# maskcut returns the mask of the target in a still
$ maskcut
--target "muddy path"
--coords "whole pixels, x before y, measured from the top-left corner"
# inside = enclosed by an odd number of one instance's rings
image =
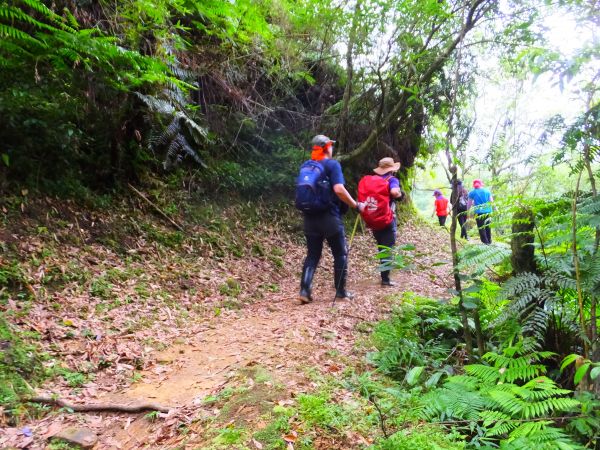
[[[300,392],[310,392],[312,386],[305,370],[312,368],[325,373],[335,373],[353,361],[360,365],[365,356],[356,350],[356,343],[369,332],[360,325],[380,320],[390,311],[389,295],[398,295],[408,291],[438,298],[447,298],[450,285],[449,265],[433,265],[448,260],[447,233],[408,224],[399,231],[398,242],[416,244],[415,267],[411,270],[394,272],[392,277],[398,286],[387,288],[380,287],[372,256],[375,250],[371,237],[366,234],[358,236],[353,244],[349,277],[349,289],[357,296],[351,301],[339,301],[332,305],[333,297],[331,259],[326,251],[315,280],[313,304],[302,305],[297,301],[298,276],[289,276],[280,281],[278,290],[243,308],[223,311],[205,320],[188,322],[171,330],[177,339],[169,339],[169,333],[162,334],[166,348],[154,353],[153,362],[137,372],[135,380],[123,387],[110,388],[110,380],[104,380],[105,389],[98,389],[92,400],[104,403],[128,404],[151,401],[173,408],[172,412],[152,421],[142,414],[70,414],[60,411],[28,425],[36,438],[25,448],[43,448],[46,439],[64,428],[74,425],[92,430],[99,437],[95,449],[182,448],[203,448],[203,440],[206,430],[198,418],[217,417],[221,412],[207,404],[207,399],[241,383],[254,384],[254,378],[247,373],[258,368],[268,374],[274,389],[265,396],[270,403],[289,401]],[[260,412],[246,405],[230,413],[232,422],[245,415],[248,422],[255,421]],[[298,248],[295,257],[296,271],[300,271],[302,248]],[[178,432],[177,423],[188,423],[185,436]]]

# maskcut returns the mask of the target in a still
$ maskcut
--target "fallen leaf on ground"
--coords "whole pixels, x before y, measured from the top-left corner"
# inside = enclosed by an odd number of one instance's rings
[[[292,443],[296,442],[298,437],[298,433],[297,432],[292,430],[291,432],[281,437],[288,443]]]

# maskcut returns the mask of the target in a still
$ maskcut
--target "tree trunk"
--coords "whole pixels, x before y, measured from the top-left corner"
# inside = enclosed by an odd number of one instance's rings
[[[514,213],[512,220],[512,230],[511,247],[512,251],[511,260],[514,275],[526,272],[536,273],[537,269],[534,257],[534,237],[535,221],[532,209],[528,207],[523,207]]]
[[[483,335],[480,318],[479,312],[479,308],[475,308],[473,312],[473,316],[475,328],[477,344],[477,348],[479,357],[482,358],[485,353],[486,353],[485,342]]]
[[[471,332],[469,328],[467,311],[464,305],[464,300],[458,266],[458,252],[456,240],[457,216],[457,210],[453,204],[452,211],[450,233],[450,240],[452,259],[454,283],[459,297],[459,309],[463,330],[464,341],[467,354],[471,357],[473,353],[472,340]],[[458,192],[456,170],[456,166],[451,166],[452,180],[452,191],[451,198],[458,199]],[[482,337],[478,334],[477,338],[480,353],[483,346],[479,343]]]
[[[577,181],[575,191],[572,202],[572,248],[574,265],[577,296],[579,315],[581,330],[582,333],[586,334],[588,339],[590,337],[586,328],[584,314],[583,292],[581,280],[579,260],[577,245],[577,203],[581,179],[583,171],[580,171]],[[584,339],[583,344],[584,350],[583,354],[584,358],[589,358],[589,350],[588,341]]]
[[[346,62],[347,66],[346,73],[347,77],[346,84],[343,96],[343,102],[337,136],[338,140],[338,145],[340,154],[346,153],[347,149],[348,121],[349,117],[350,102],[352,95],[353,69],[353,51],[356,39],[357,30],[362,0],[357,0],[356,3],[350,31],[346,56]]]
[[[598,306],[597,300],[597,296],[592,293],[590,301],[590,320],[589,333],[591,344],[591,359],[594,361],[600,361],[600,342],[598,342],[597,320],[598,320],[597,310]],[[598,195],[594,174],[591,166],[590,145],[587,141],[584,145],[584,161],[591,187],[593,199],[596,199]],[[595,232],[595,241],[593,250],[593,254],[596,254],[600,245],[600,227],[597,226]],[[596,394],[600,396],[600,376],[594,380],[590,380],[593,389]],[[591,107],[591,96],[588,100],[588,112]],[[588,121],[587,132],[591,133]]]

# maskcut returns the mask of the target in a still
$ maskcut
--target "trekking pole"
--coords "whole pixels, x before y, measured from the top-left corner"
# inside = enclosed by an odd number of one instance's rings
[[[337,296],[337,287],[341,281],[341,277],[343,277],[343,273],[347,268],[350,251],[352,247],[353,240],[355,235],[360,218],[360,214],[357,215],[353,228],[349,242],[348,247],[345,263],[341,273],[340,272],[340,277],[335,284],[336,292],[334,295],[334,298],[332,302],[332,307],[334,307]]]

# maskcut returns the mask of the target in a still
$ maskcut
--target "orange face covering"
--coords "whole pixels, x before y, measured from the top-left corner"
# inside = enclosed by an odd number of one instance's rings
[[[311,157],[312,160],[319,161],[325,159],[325,147],[313,146]]]
[[[327,151],[331,148],[332,144],[333,143],[327,143],[324,147],[318,146],[313,146],[311,155],[311,159],[313,160],[320,161],[326,158],[327,156]]]

